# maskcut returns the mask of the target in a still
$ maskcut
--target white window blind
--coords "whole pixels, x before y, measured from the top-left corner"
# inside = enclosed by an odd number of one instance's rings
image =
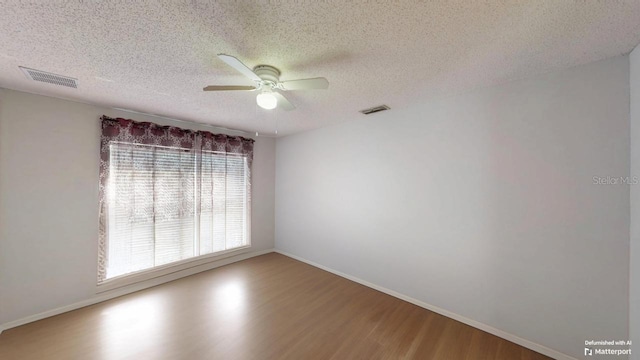
[[[110,149],[107,207],[107,255],[106,280],[115,277],[203,255],[215,253],[248,245],[247,227],[248,195],[248,168],[246,156],[238,154],[220,153],[161,146],[114,142],[109,145]]]

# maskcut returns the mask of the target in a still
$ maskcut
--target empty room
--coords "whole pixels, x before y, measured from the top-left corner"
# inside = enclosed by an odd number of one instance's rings
[[[640,46],[640,0],[411,1],[361,0],[160,1],[0,0],[0,360],[13,360],[370,359],[517,360],[640,359]]]

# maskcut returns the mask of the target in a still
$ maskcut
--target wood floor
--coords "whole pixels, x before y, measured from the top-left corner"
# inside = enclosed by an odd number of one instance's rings
[[[542,355],[466,325],[284,256],[272,253],[216,269],[88,307],[8,330],[0,335],[0,359],[137,359],[365,359],[550,359]]]

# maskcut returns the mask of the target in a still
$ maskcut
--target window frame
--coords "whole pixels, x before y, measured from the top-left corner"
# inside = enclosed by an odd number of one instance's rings
[[[251,182],[252,174],[253,146],[253,139],[221,134],[214,134],[204,131],[185,130],[171,126],[163,126],[150,123],[142,123],[127,119],[113,119],[102,115],[101,160],[100,171],[101,175],[100,190],[100,234],[101,240],[98,245],[98,269],[106,269],[107,264],[101,265],[101,256],[105,256],[105,241],[108,246],[108,207],[107,201],[108,196],[105,184],[108,180],[110,161],[105,163],[105,151],[111,143],[116,142],[167,147],[159,141],[175,135],[177,130],[195,138],[194,146],[196,158],[200,159],[203,153],[224,154],[243,158],[245,165],[245,203],[244,222],[245,244],[240,246],[215,252],[194,256],[180,260],[107,278],[106,274],[101,278],[99,270],[96,285],[96,293],[100,293],[146,281],[180,272],[188,272],[195,273],[212,268],[211,264],[232,257],[238,256],[250,252],[252,247],[252,238],[251,234],[252,220]],[[123,131],[134,128],[146,127],[144,140],[148,141],[151,133],[155,135],[160,131],[165,131],[161,136],[151,142],[130,141],[130,136]],[[199,176],[201,170],[197,166],[194,175]],[[113,131],[114,127],[120,128],[118,132]],[[199,224],[200,215],[196,216]],[[109,149],[107,155],[111,154]]]

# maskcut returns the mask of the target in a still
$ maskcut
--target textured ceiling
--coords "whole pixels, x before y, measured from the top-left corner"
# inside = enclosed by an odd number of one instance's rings
[[[0,87],[24,91],[254,132],[286,135],[360,117],[359,110],[381,104],[398,108],[439,96],[445,96],[524,77],[627,53],[640,41],[640,1],[565,1],[549,0],[527,1],[343,1],[339,0],[203,1],[0,1]],[[221,84],[249,85],[253,84],[216,57],[219,52],[234,55],[251,67],[260,64],[270,64],[282,70],[281,80],[325,76],[330,82],[330,89],[286,93],[297,109],[291,112],[262,110],[255,105],[255,92],[204,93],[204,85]],[[79,88],[73,89],[27,80],[18,65],[78,78]]]

